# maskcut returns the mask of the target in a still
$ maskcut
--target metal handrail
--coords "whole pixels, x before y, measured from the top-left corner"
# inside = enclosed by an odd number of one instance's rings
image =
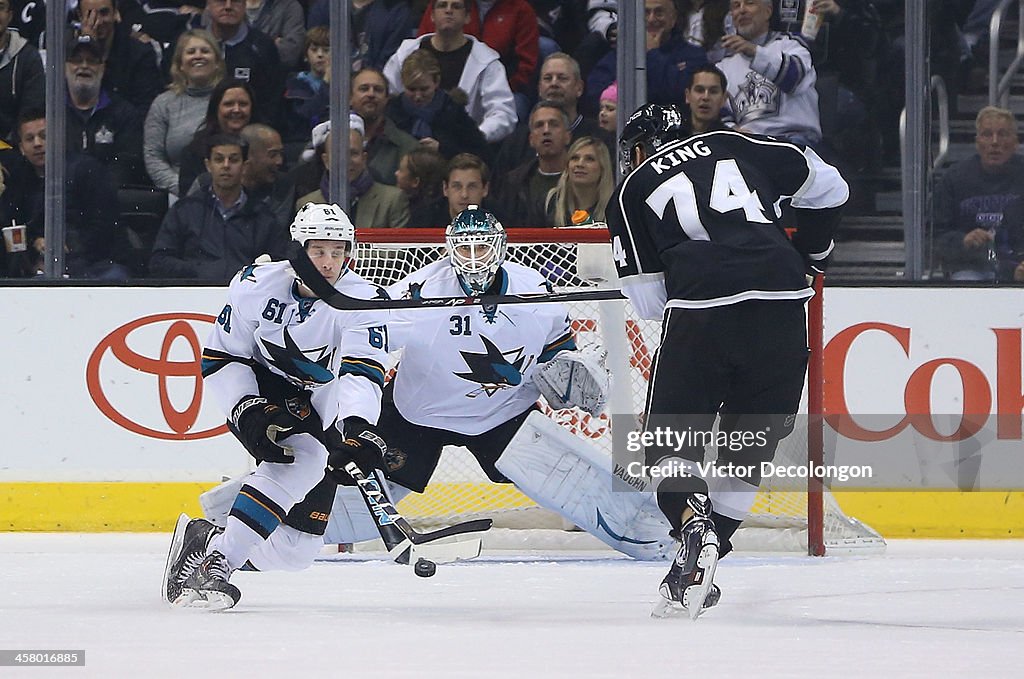
[[[1002,77],[998,77],[998,64],[999,42],[1002,20],[1013,0],[1002,0],[991,16],[989,31],[989,62],[988,67],[989,105],[1007,107],[1009,100],[1009,92],[1012,79],[1024,61],[1024,0],[1018,0],[1019,8],[1018,17],[1018,37],[1015,57],[1006,70]]]
[[[939,133],[938,150],[931,163],[933,171],[940,167],[948,153],[950,141],[949,106],[948,91],[941,76],[933,75],[930,79],[929,86],[930,94],[934,94],[938,110]],[[900,115],[899,126],[901,149],[905,147],[906,125],[906,109],[905,106]],[[905,157],[905,152],[900,154]]]
[[[933,75],[930,80],[930,92],[936,93],[939,123],[939,147],[932,163],[933,171],[938,168],[948,153],[950,141],[949,108],[949,97],[944,81],[939,75]]]

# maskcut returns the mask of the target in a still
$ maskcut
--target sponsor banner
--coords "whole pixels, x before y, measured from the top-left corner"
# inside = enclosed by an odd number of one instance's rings
[[[126,481],[207,482],[248,469],[249,457],[225,430],[223,413],[205,395],[199,375],[198,356],[226,294],[223,288],[52,288],[5,288],[0,304],[6,322],[0,345],[5,357],[6,388],[0,396],[7,442],[0,452],[0,481]],[[1024,325],[1024,289],[876,288],[830,288],[826,290],[825,410],[835,434],[837,459],[859,461],[868,449],[902,451],[912,483],[924,483],[933,470],[939,487],[963,488],[969,475],[961,472],[964,459],[979,466],[975,487],[1017,487],[1016,483],[990,485],[985,470],[1015,465],[1022,452],[1022,329]],[[629,364],[641,372],[649,358],[647,349],[634,341]],[[935,469],[921,472],[919,460],[936,459]]]
[[[0,339],[0,350],[6,358],[6,387],[0,395],[0,411],[5,412],[7,443],[0,454],[0,481],[150,481],[173,482],[219,480],[222,474],[236,474],[248,469],[249,457],[226,431],[222,412],[205,394],[199,368],[201,350],[225,299],[224,289],[182,288],[144,289],[120,288],[7,288],[0,303],[6,328]]]
[[[974,490],[1023,488],[1024,450],[1022,443],[1022,330],[1024,326],[1024,289],[839,288],[825,291],[824,404],[826,427],[826,450],[834,450],[834,460],[865,462],[884,472],[883,478],[903,479],[894,487]]]
[[[749,449],[764,444],[765,427],[755,421],[734,431],[722,432],[704,418],[676,415],[647,432],[648,441],[613,420],[614,454],[626,486],[639,486],[635,478],[727,476],[784,490],[807,488],[807,478],[819,478],[836,489],[849,488],[887,490],[1024,490],[1024,447],[1022,443],[1022,329],[1024,325],[1024,289],[843,288],[826,290],[823,404],[825,455],[821,465],[808,465],[805,451],[807,418],[797,417],[795,433],[783,440],[771,463],[729,465],[729,452],[738,447]],[[668,462],[662,467],[636,464],[646,447],[656,446],[667,456],[697,458],[697,451],[717,449],[726,453],[723,464],[713,467]],[[624,426],[631,418],[621,415]]]

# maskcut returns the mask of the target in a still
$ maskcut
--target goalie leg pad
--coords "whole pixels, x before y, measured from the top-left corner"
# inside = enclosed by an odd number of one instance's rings
[[[533,380],[550,406],[555,410],[577,407],[594,416],[598,415],[604,410],[610,389],[611,377],[605,365],[606,354],[602,348],[593,345],[577,351],[561,351],[539,368],[534,374]]]
[[[252,476],[254,472],[249,472],[240,476],[228,480],[203,493],[199,497],[200,504],[205,518],[220,527],[226,527],[227,517],[238,493],[242,487]]]
[[[380,538],[380,534],[376,526],[376,521],[366,505],[358,488],[354,486],[338,486],[324,538],[325,544],[351,544]],[[387,483],[385,489],[393,504],[397,503],[412,491],[392,483]]]
[[[661,512],[653,492],[629,488],[613,475],[613,462],[610,456],[579,439],[539,412],[533,412],[526,419],[495,465],[523,492],[538,504],[557,513],[615,549],[638,560],[661,560],[673,558],[676,550],[676,543],[669,535],[670,526]]]

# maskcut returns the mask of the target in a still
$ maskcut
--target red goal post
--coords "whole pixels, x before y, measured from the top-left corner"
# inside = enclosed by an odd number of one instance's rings
[[[518,532],[555,531],[538,542],[558,547],[567,527],[555,516],[539,508],[508,484],[490,484],[466,450],[447,449],[425,494],[411,494],[398,507],[416,524],[431,526],[486,516],[495,518],[495,525]],[[844,515],[832,495],[818,484],[803,492],[762,487],[750,516],[734,541],[739,549],[772,550],[804,550],[816,556],[830,552],[872,550],[885,545],[875,531]],[[607,349],[614,383],[610,412],[639,414],[643,407],[648,374],[660,336],[660,323],[639,319],[626,300],[572,302],[567,304],[580,345],[599,342]],[[603,227],[508,228],[508,259],[539,270],[560,293],[618,288],[607,229]],[[416,269],[445,256],[443,229],[359,229],[354,267],[359,274],[380,285],[391,285]],[[805,419],[813,426],[796,429],[780,446],[779,455],[789,463],[821,462],[823,446],[822,425],[822,289],[818,280],[815,295],[808,307],[810,358]],[[545,407],[545,412],[576,435],[611,453],[610,419],[606,414],[595,419],[579,411],[554,412]]]

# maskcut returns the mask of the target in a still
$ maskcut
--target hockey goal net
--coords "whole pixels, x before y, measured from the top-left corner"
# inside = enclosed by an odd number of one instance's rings
[[[417,525],[431,526],[487,516],[495,519],[495,535],[506,535],[502,544],[524,547],[586,546],[588,537],[573,533],[560,517],[540,508],[510,484],[492,484],[465,448],[447,448],[425,493],[408,495],[397,507]],[[810,487],[809,492],[775,488],[763,483],[749,517],[733,541],[738,549],[807,551],[812,554],[884,550],[884,541],[873,529],[845,515],[829,491]],[[568,306],[579,346],[599,342],[607,351],[614,382],[608,410],[617,414],[642,412],[650,369],[659,340],[660,323],[639,319],[626,300],[569,302]],[[508,259],[539,270],[559,292],[618,287],[606,228],[575,228],[509,229]],[[367,279],[386,287],[421,267],[446,256],[443,229],[359,229],[355,269]],[[542,404],[545,413],[577,436],[610,453],[612,446],[609,416],[592,417],[580,411],[553,411]],[[794,464],[821,461],[821,430],[803,425],[780,444],[775,463]],[[805,402],[810,415],[801,422],[821,422],[821,372],[812,357]],[[809,311],[809,336],[813,356],[821,357],[821,294],[817,295]]]

